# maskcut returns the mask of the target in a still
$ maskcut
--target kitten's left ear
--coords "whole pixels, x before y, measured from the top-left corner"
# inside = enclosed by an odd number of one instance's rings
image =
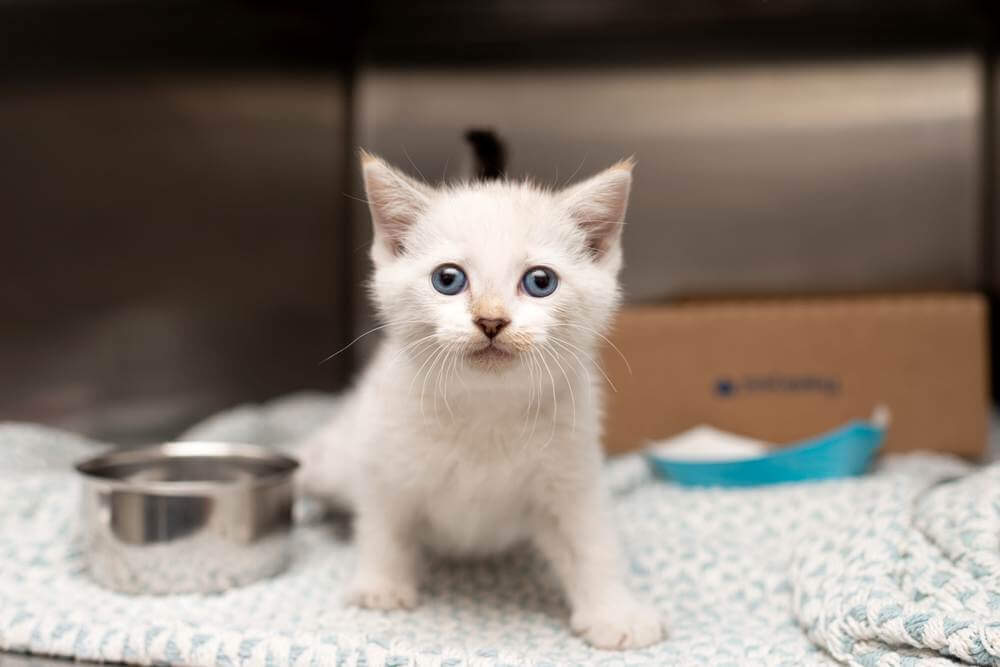
[[[588,247],[596,258],[601,258],[619,241],[625,216],[635,160],[629,157],[584,181],[562,191],[558,196],[572,218],[586,234]]]

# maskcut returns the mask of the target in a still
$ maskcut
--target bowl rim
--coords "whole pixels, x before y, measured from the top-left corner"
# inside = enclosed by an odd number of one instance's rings
[[[262,446],[235,442],[197,440],[193,441],[175,441],[131,448],[115,449],[89,457],[74,464],[74,470],[88,482],[108,489],[160,495],[213,495],[223,491],[254,489],[287,482],[301,465],[293,456]],[[107,467],[124,464],[150,463],[171,458],[207,458],[221,458],[252,459],[274,465],[278,470],[248,479],[226,481],[206,480],[154,481],[130,481],[101,474]]]

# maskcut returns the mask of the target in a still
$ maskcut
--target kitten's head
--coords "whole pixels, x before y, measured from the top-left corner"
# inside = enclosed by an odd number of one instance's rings
[[[401,337],[415,355],[441,349],[462,363],[462,368],[495,371],[540,364],[547,358],[588,357],[597,339],[606,328],[620,299],[617,275],[623,262],[620,240],[631,180],[632,159],[625,160],[588,179],[560,191],[550,191],[525,182],[496,181],[434,187],[412,179],[376,157],[362,153],[362,167],[374,229],[372,256],[375,268],[371,292],[380,315],[393,335]]]

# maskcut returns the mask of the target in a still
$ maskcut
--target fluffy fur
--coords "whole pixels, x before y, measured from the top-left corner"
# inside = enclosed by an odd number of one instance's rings
[[[550,561],[571,605],[571,627],[594,646],[619,649],[641,647],[661,640],[663,627],[655,610],[637,601],[624,584],[618,544],[608,516],[601,471],[600,418],[603,377],[596,360],[598,346],[620,299],[621,236],[633,164],[628,159],[574,186],[554,193],[525,182],[495,181],[434,188],[410,178],[371,155],[361,155],[374,230],[372,295],[385,335],[378,352],[329,425],[306,443],[302,480],[306,493],[349,506],[354,512],[360,564],[346,599],[352,604],[379,609],[410,608],[418,603],[420,560],[425,551],[448,556],[484,556],[530,541]],[[463,268],[469,281],[461,293],[448,297],[432,288],[431,272],[446,262]],[[558,288],[548,297],[530,297],[520,283],[526,269],[547,266],[559,276]],[[474,321],[480,318],[510,321],[492,341]]]

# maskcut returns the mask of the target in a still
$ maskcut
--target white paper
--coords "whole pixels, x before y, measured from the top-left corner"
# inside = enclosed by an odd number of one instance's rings
[[[647,451],[660,458],[681,461],[711,461],[740,460],[758,457],[766,454],[773,448],[772,444],[714,428],[708,425],[700,425],[678,435],[650,443]]]

